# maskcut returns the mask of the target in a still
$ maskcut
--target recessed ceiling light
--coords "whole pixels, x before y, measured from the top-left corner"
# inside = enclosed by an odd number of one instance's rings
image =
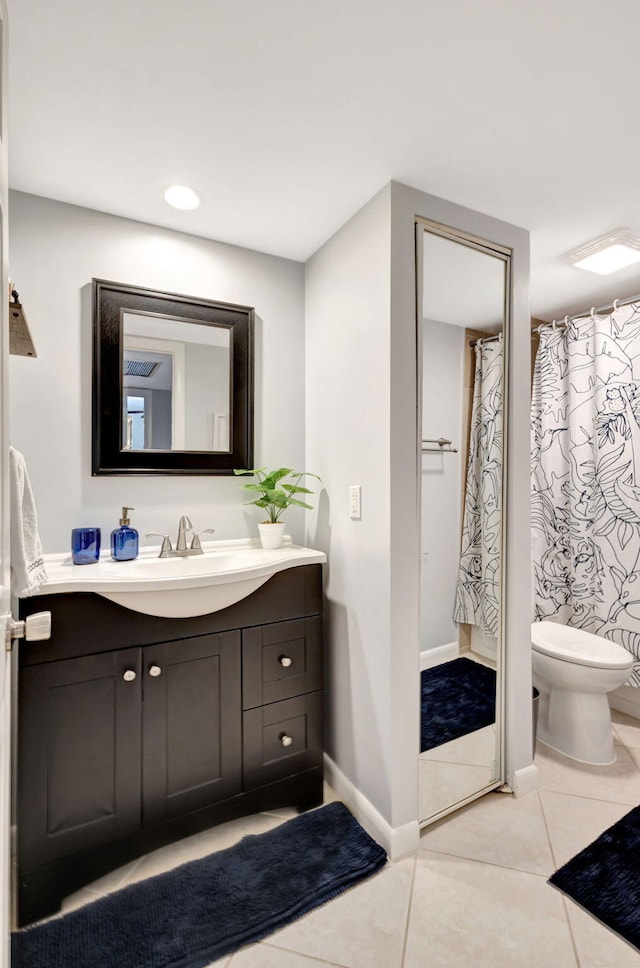
[[[640,233],[630,229],[618,229],[582,246],[568,254],[569,261],[576,267],[600,274],[608,274],[619,270],[640,261]]]
[[[177,185],[173,185],[164,192],[164,197],[167,203],[173,207],[184,210],[191,210],[197,208],[200,204],[200,197],[196,192],[187,186]]]

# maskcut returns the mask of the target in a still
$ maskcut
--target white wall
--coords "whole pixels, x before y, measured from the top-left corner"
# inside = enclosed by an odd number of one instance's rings
[[[422,507],[421,516],[421,616],[420,651],[435,648],[458,641],[458,624],[452,620],[460,558],[460,537],[463,477],[462,471],[463,449],[461,441],[465,328],[425,318],[423,322],[422,438],[435,439],[442,437],[451,440],[458,453],[423,453],[421,460]],[[438,448],[435,443],[424,446]]]
[[[188,512],[196,528],[215,527],[217,538],[254,536],[259,512],[243,505],[245,498],[234,477],[91,477],[91,277],[252,306],[256,309],[255,463],[304,467],[304,270],[302,264],[22,193],[10,193],[10,273],[24,306],[38,353],[38,359],[10,357],[11,440],[14,446],[25,454],[38,508],[41,535],[46,552],[67,551],[73,526],[96,525],[103,527],[103,540],[117,523],[121,504],[133,505],[132,524],[140,530],[175,530],[179,514]],[[292,510],[286,517],[294,540],[303,541],[303,511]]]
[[[415,216],[423,216],[512,247],[514,337],[509,348],[511,405],[508,432],[508,496],[512,517],[507,526],[509,585],[507,596],[507,773],[517,789],[519,771],[531,766],[531,717],[520,712],[531,707],[531,673],[529,631],[529,560],[517,550],[529,545],[528,419],[529,375],[528,232],[392,181],[348,221],[306,264],[306,417],[307,467],[322,475],[329,495],[308,519],[308,542],[328,552],[327,594],[329,653],[329,714],[327,750],[363,815],[374,818],[392,855],[414,848],[418,843],[419,649],[420,544],[418,442],[421,429],[417,401],[418,371],[416,327]],[[362,485],[362,521],[351,521],[348,515],[348,485]]]
[[[186,367],[187,378],[185,392],[186,449],[213,449],[213,413],[229,414],[230,405],[229,392],[230,388],[229,373],[230,357],[228,347],[186,343]]]
[[[390,664],[390,605],[389,410],[390,376],[389,363],[390,251],[389,244],[390,190],[388,185],[316,252],[306,265],[306,440],[308,469],[321,475],[326,490],[315,515],[308,514],[308,543],[328,553],[326,591],[326,627],[329,644],[327,686],[330,704],[325,749],[342,772],[388,821],[391,809]],[[354,521],[349,518],[348,488],[355,483],[362,487],[362,519]]]

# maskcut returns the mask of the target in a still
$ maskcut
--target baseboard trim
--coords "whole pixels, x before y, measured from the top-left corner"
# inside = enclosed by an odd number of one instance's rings
[[[458,657],[459,653],[459,645],[456,641],[431,649],[421,651],[420,656],[420,671],[442,663]]]
[[[344,801],[358,821],[371,837],[385,849],[390,859],[394,861],[414,852],[418,848],[420,839],[420,828],[417,820],[408,823],[396,828],[392,828],[373,805],[346,776],[326,752],[324,758],[325,779],[340,799]]]
[[[623,685],[623,686],[609,693],[608,696],[610,707],[640,720],[640,688]]]
[[[507,778],[510,789],[514,796],[518,797],[526,795],[538,789],[539,787],[539,772],[534,763],[528,766],[514,772],[513,775]]]

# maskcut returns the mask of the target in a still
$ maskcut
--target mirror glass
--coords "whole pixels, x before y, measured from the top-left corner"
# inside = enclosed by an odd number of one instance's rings
[[[124,312],[123,317],[123,349],[122,372],[123,403],[122,448],[127,449],[225,452],[229,450],[228,422],[230,403],[230,331],[224,327],[202,325],[188,321]]]
[[[501,749],[502,585],[505,340],[507,333],[509,254],[505,251],[436,224],[418,223],[419,343],[422,348],[421,411],[421,583],[420,602],[421,736],[419,760],[419,818],[425,824],[502,783]]]
[[[252,308],[93,279],[93,379],[92,474],[232,474],[235,467],[253,467],[253,344],[254,312]]]

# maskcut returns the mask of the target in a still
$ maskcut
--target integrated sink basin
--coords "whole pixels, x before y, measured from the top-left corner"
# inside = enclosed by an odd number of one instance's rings
[[[155,616],[176,618],[203,615],[223,609],[246,597],[262,585],[275,573],[292,567],[325,562],[327,557],[321,552],[287,543],[274,550],[265,550],[249,540],[232,542],[210,542],[203,545],[204,553],[196,556],[159,558],[159,549],[144,548],[137,559],[129,562],[118,562],[103,556],[98,563],[90,565],[74,565],[69,555],[45,555],[45,563],[49,580],[40,588],[39,595],[72,592],[93,592],[131,610]]]

